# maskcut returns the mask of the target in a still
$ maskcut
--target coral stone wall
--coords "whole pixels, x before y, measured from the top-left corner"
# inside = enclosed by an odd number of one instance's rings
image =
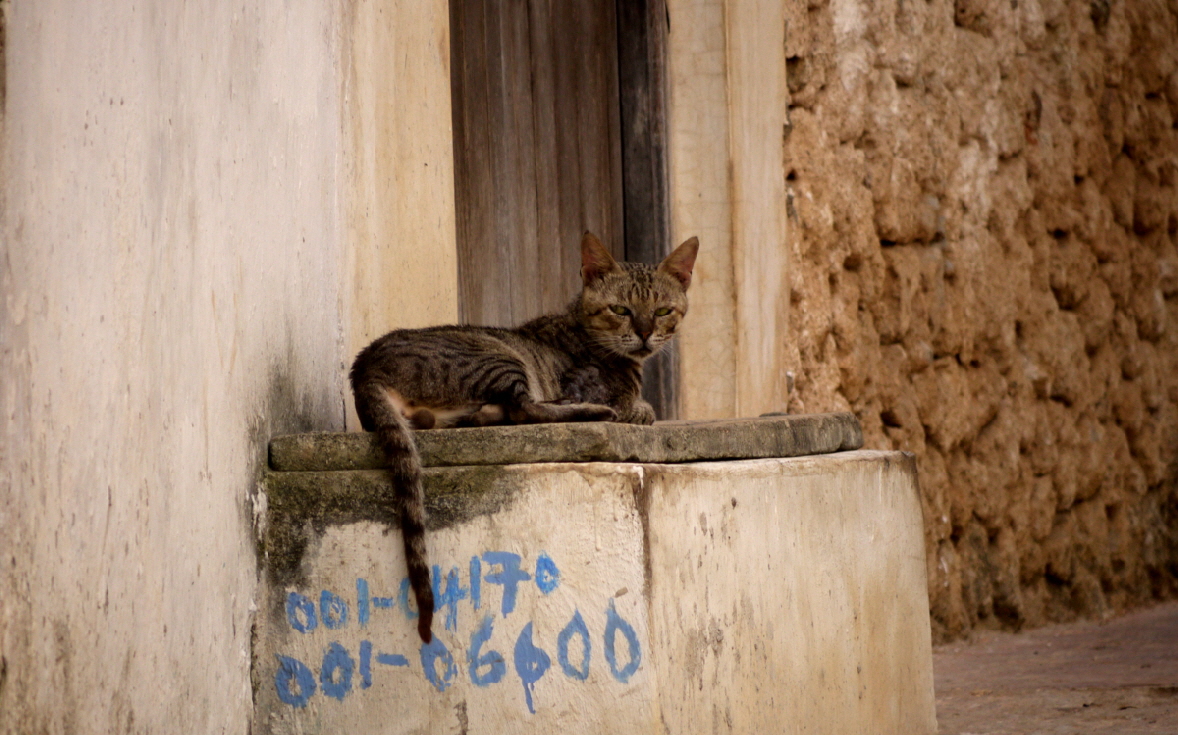
[[[791,289],[792,411],[855,410],[871,447],[913,450],[921,470],[933,625],[938,639],[957,637],[975,626],[1019,627],[1075,617],[1105,615],[1173,592],[1178,546],[1175,542],[1178,406],[1178,8],[1174,0],[813,0],[788,6],[787,46],[790,102],[786,144],[793,268]]]

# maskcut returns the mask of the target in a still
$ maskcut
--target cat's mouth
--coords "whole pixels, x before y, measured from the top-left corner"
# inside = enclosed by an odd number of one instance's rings
[[[628,337],[618,340],[612,345],[612,351],[621,356],[642,360],[658,352],[664,344],[664,340],[658,340],[653,337],[645,339],[638,335],[629,335]]]
[[[644,341],[640,341],[636,347],[629,352],[630,355],[641,358],[647,357],[653,354],[657,349],[657,348]]]

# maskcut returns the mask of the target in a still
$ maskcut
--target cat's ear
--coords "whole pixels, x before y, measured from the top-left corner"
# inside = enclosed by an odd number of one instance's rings
[[[684,290],[688,288],[691,282],[693,269],[699,246],[698,238],[693,236],[681,244],[659,264],[658,270],[672,276],[681,283]]]
[[[619,269],[618,264],[597,237],[587,231],[583,237],[581,248],[582,252],[582,262],[581,273],[584,285],[588,286],[608,273]]]

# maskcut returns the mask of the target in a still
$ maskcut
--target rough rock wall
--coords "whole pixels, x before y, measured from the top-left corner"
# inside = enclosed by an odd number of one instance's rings
[[[790,5],[787,47],[791,101],[786,148],[794,268],[791,299],[792,411],[855,410],[871,446],[914,451],[922,473],[931,604],[936,638],[953,638],[976,626],[1023,626],[1076,617],[1105,615],[1175,591],[1178,480],[1178,1],[1156,0],[812,0]]]

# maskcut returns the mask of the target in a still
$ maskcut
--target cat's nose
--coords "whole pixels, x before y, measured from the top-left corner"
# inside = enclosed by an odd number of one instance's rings
[[[652,331],[636,331],[637,334],[643,342],[646,342],[652,334]]]

